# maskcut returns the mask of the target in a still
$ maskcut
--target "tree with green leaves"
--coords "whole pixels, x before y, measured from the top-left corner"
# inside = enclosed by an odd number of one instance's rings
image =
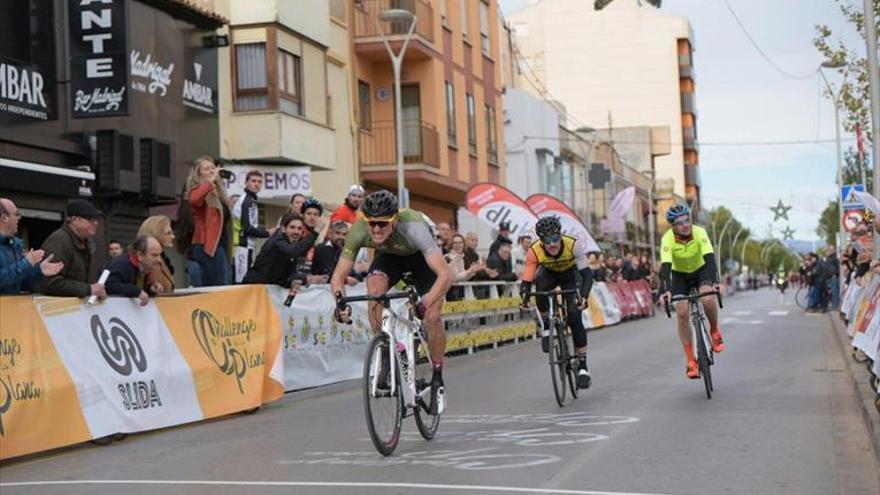
[[[818,225],[815,231],[817,235],[824,239],[828,245],[837,246],[837,238],[839,231],[839,215],[838,202],[836,201],[829,201],[825,208],[822,212],[819,219]]]
[[[837,71],[845,77],[840,88],[840,92],[843,126],[846,131],[854,132],[856,125],[860,126],[869,141],[872,136],[871,129],[869,77],[866,57],[859,54],[865,51],[846,46],[840,37],[836,37],[829,25],[821,24],[815,26],[816,33],[814,45],[827,61],[842,65]],[[865,38],[865,18],[862,9],[854,5],[851,0],[834,0],[846,20],[853,25],[864,41]],[[880,26],[880,0],[873,0],[873,15]]]

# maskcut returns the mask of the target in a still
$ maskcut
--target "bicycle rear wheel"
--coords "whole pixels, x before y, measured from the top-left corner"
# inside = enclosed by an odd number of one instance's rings
[[[704,383],[707,398],[711,400],[713,388],[711,374],[711,366],[707,346],[707,333],[702,322],[699,322],[695,334],[697,341],[697,348],[698,356],[697,356],[699,371]]]
[[[573,399],[578,398],[577,377],[578,370],[577,366],[577,362],[572,351],[574,349],[567,331],[567,333],[563,335],[563,343],[565,351],[565,360],[568,379],[569,390]]]
[[[807,309],[808,298],[809,294],[809,289],[805,287],[801,287],[803,288],[798,289],[795,295],[795,302],[797,306],[803,310]]]
[[[396,383],[394,389],[390,387],[391,377],[387,376],[387,389],[381,389],[376,385],[381,373],[388,375],[393,371],[384,369],[382,364],[383,356],[389,356],[389,340],[386,334],[378,334],[370,342],[364,365],[363,382],[364,414],[371,439],[376,449],[384,456],[391,455],[399,442],[404,406],[399,366],[394,369]],[[386,366],[390,366],[386,360]]]
[[[555,397],[557,402],[560,407],[564,406],[566,395],[566,383],[567,369],[566,371],[567,356],[564,339],[564,334],[559,331],[559,322],[550,325],[551,336],[550,337],[549,362]]]
[[[432,415],[429,410],[431,381],[433,373],[432,365],[426,357],[419,357],[418,339],[414,347],[416,354],[416,361],[415,378],[417,398],[414,414],[417,427],[420,433],[425,440],[430,440],[434,438],[438,429],[440,421],[440,414]]]

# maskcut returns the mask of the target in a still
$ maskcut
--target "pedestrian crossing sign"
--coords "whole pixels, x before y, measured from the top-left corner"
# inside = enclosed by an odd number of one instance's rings
[[[860,184],[854,184],[852,185],[845,185],[841,187],[841,193],[842,205],[844,209],[863,209],[866,207],[855,193],[855,191],[864,192],[864,185]]]

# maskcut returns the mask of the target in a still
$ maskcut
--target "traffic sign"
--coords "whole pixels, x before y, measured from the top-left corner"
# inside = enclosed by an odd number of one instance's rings
[[[847,233],[850,233],[864,218],[866,212],[862,209],[849,209],[844,212],[843,218],[844,228]]]
[[[865,190],[864,185],[860,184],[854,184],[852,185],[845,185],[841,187],[841,193],[842,205],[844,209],[864,209],[865,205],[861,200],[854,192],[857,191],[864,192]]]

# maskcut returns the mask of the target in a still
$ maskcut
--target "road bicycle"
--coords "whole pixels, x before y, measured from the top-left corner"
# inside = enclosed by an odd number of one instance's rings
[[[442,410],[437,414],[430,414],[430,400],[432,369],[426,338],[427,332],[413,310],[421,301],[414,286],[405,281],[403,292],[374,296],[369,295],[338,298],[340,309],[347,307],[349,303],[358,301],[377,302],[382,304],[381,330],[369,342],[363,368],[363,397],[365,418],[372,443],[383,456],[390,456],[398,445],[403,419],[413,415],[418,429],[425,441],[433,439],[438,429]],[[408,299],[408,318],[401,318],[390,310],[390,300]]]
[[[568,336],[571,332],[566,324],[567,318],[567,306],[564,300],[559,300],[568,294],[578,294],[578,289],[558,290],[549,291],[533,291],[522,295],[525,299],[541,297],[547,297],[549,301],[549,310],[548,329],[544,328],[543,320],[537,308],[532,308],[537,318],[542,337],[547,331],[549,338],[549,355],[548,362],[556,401],[560,407],[564,406],[566,395],[566,381],[573,399],[577,399],[578,391],[576,380],[578,371],[577,357],[570,349]]]
[[[703,380],[707,397],[710,400],[714,390],[711,373],[711,367],[714,363],[714,352],[707,322],[700,299],[709,296],[717,296],[719,308],[723,308],[722,294],[718,291],[700,293],[695,289],[691,289],[690,294],[673,296],[669,302],[688,301],[692,333],[692,342],[696,342],[697,360],[700,375]],[[669,303],[665,303],[665,310],[668,318],[672,318]]]

